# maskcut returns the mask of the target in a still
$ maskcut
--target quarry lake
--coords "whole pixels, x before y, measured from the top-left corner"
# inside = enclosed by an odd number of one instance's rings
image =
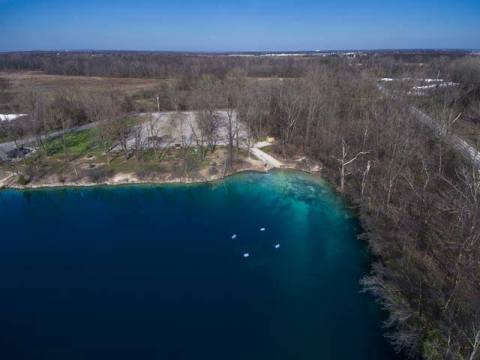
[[[370,296],[362,293],[359,281],[368,271],[370,259],[365,244],[357,239],[358,224],[331,190],[313,177],[293,172],[274,172],[266,174],[244,173],[216,183],[195,185],[148,185],[24,191],[4,190],[0,192],[0,359],[250,359],[395,359],[390,346],[382,336],[383,314]]]

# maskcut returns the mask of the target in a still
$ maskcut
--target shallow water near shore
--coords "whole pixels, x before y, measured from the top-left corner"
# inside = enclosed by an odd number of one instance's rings
[[[311,176],[292,172],[275,172],[266,174],[244,173],[213,184],[183,185],[152,185],[23,191],[5,190],[0,192],[0,270],[0,359],[292,359],[396,359],[390,346],[382,336],[381,324],[383,315],[371,297],[360,292],[359,280],[367,273],[370,260],[364,244],[356,239],[358,224],[328,187]]]

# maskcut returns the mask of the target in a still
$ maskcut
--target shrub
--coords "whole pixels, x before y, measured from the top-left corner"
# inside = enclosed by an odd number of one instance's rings
[[[29,176],[28,175],[20,174],[17,179],[17,182],[18,184],[23,186],[28,184],[31,180]]]
[[[95,168],[87,170],[86,174],[90,181],[97,183],[98,182],[103,182],[107,180],[112,177],[114,173],[113,170],[105,167],[97,167],[99,168]]]
[[[216,175],[218,174],[218,170],[217,167],[213,166],[212,165],[209,169],[209,175],[214,176],[212,175]]]

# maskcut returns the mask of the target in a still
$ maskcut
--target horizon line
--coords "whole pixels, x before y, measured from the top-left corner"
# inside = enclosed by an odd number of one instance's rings
[[[0,54],[17,53],[39,53],[62,52],[111,52],[154,53],[194,54],[244,54],[267,53],[271,53],[275,54],[282,53],[290,54],[319,53],[327,53],[358,52],[378,52],[401,51],[457,51],[473,52],[480,51],[480,48],[469,48],[426,47],[422,48],[369,48],[335,49],[317,49],[313,50],[309,49],[299,50],[230,50],[174,50],[152,50],[144,49],[140,50],[124,49],[90,49],[86,48],[58,49],[38,49],[4,50],[0,50]]]

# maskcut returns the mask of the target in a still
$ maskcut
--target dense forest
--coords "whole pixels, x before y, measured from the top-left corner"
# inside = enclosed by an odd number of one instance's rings
[[[362,280],[365,288],[377,295],[389,313],[390,337],[394,345],[412,355],[419,353],[428,359],[460,358],[477,359],[480,343],[480,228],[480,180],[478,170],[442,144],[444,139],[433,137],[430,129],[423,127],[411,112],[406,99],[389,99],[377,93],[373,82],[358,80],[358,74],[347,69],[331,73],[323,69],[315,69],[292,91],[293,84],[283,83],[272,99],[275,105],[267,118],[271,131],[282,140],[279,151],[287,155],[302,152],[323,162],[326,174],[357,207],[365,232],[362,237],[367,240],[374,254],[378,256],[370,276]]]
[[[358,59],[301,57],[288,59],[212,56],[197,56],[134,54],[104,54],[58,55],[49,54],[0,56],[0,70],[37,70],[55,74],[156,77],[173,79],[159,91],[163,108],[176,111],[186,108],[201,110],[207,139],[213,135],[216,108],[236,111],[255,139],[273,135],[277,140],[273,152],[285,159],[302,156],[323,164],[323,176],[330,180],[357,211],[364,230],[360,237],[368,243],[374,257],[371,273],[361,281],[365,290],[373,293],[390,315],[386,323],[387,335],[398,351],[428,359],[480,359],[480,172],[474,165],[449,146],[447,141],[459,113],[466,113],[473,119],[480,119],[480,58],[459,56],[426,58],[422,53],[404,59],[393,56],[369,56]],[[37,93],[18,100],[28,103],[31,121],[27,127],[4,129],[16,137],[41,133],[56,128],[62,128],[93,121],[103,122],[105,131],[98,141],[105,143],[106,136],[123,143],[128,135],[118,121],[132,111],[128,99],[117,97],[113,92],[100,99],[81,94],[59,92],[54,98],[46,98]],[[428,77],[440,72],[447,78],[460,84],[454,91],[440,92],[441,106],[431,101],[432,111],[446,128],[440,136],[419,121],[412,109],[413,100],[406,93],[390,96],[378,89],[377,76],[405,75]],[[235,156],[235,130],[230,128],[230,156]],[[275,81],[262,81],[251,77],[281,77]]]

